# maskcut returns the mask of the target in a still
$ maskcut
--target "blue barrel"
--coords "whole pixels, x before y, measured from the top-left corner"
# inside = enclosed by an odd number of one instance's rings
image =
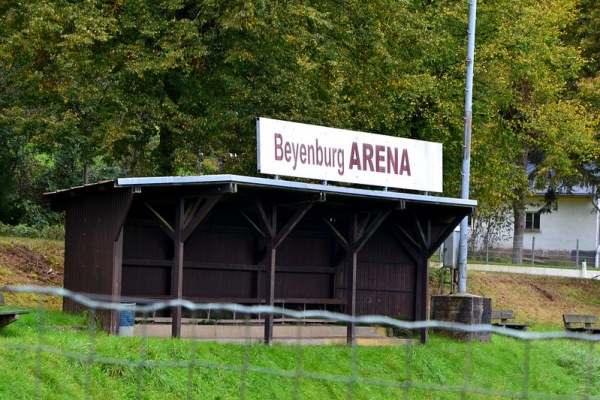
[[[121,336],[133,336],[134,331],[135,319],[135,313],[134,308],[136,304],[134,303],[122,303],[123,306],[127,306],[129,308],[126,310],[120,311],[119,316],[119,330],[118,334]]]

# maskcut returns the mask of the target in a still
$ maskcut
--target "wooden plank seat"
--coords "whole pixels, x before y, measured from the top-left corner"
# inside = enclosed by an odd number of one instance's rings
[[[318,298],[278,298],[274,300],[274,306],[283,308],[294,305],[301,306],[303,311],[306,310],[306,305],[323,305],[326,310],[330,306],[343,307],[346,303],[346,299]],[[266,305],[264,298],[200,298],[184,297],[184,299],[195,303],[229,303],[245,305]],[[153,297],[131,298],[132,302],[139,304],[150,304],[157,301],[167,301],[172,299],[171,296],[151,296]],[[157,317],[154,315],[137,317],[135,321],[147,323],[168,323],[171,317]],[[283,322],[291,321],[291,318],[283,317],[276,320]],[[231,319],[236,320],[236,314],[234,313]],[[257,320],[261,319],[259,314]],[[324,320],[317,320],[322,322]],[[207,319],[211,319],[209,316]]]
[[[10,311],[6,310],[8,311],[0,311],[0,328],[4,328],[5,327],[11,323],[16,321],[19,317],[19,315],[26,314],[30,312],[26,310],[14,310]]]
[[[307,304],[316,305],[320,304],[327,305],[346,305],[346,299],[318,298],[276,298],[273,303],[277,306],[287,304]],[[195,303],[222,303],[245,304],[266,304],[264,298],[231,297],[229,298],[210,298],[188,297],[183,297],[183,299]],[[123,302],[134,302],[138,304],[150,304],[154,302],[167,301],[174,299],[170,296],[141,296],[139,297],[124,297],[120,300]]]
[[[595,315],[575,314],[563,314],[563,319],[565,330],[569,331],[591,333],[596,334],[600,333],[600,327],[595,326],[597,323],[597,319]]]
[[[510,322],[508,321],[515,318],[513,310],[492,310],[491,320],[499,320],[499,322],[494,322],[493,325],[497,326],[501,326],[506,328],[523,330],[526,331],[530,324]]]

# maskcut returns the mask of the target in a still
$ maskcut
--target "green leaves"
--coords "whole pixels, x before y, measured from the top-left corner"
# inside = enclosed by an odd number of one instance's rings
[[[82,183],[84,170],[106,171],[105,179],[118,175],[159,175],[231,172],[256,174],[255,118],[261,116],[444,143],[444,195],[454,196],[460,193],[468,3],[449,1],[317,1],[307,2],[212,0],[200,2],[166,0],[72,2],[53,0],[40,3],[7,1],[0,4],[0,122],[48,157],[68,162],[71,176],[51,185]],[[539,155],[539,185],[551,183],[545,175],[552,169],[554,179],[577,177],[579,164],[598,158],[593,130],[597,120],[598,88],[596,64],[582,56],[597,54],[594,38],[598,14],[593,1],[551,0],[542,2],[501,0],[478,5],[473,105],[472,196],[480,200],[480,209],[499,206],[497,199],[508,199],[529,189],[526,173],[514,170],[521,154]]]

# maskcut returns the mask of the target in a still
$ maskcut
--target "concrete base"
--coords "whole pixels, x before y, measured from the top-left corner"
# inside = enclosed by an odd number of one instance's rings
[[[322,325],[273,325],[273,343],[286,344],[319,345],[333,344],[346,345],[346,326]],[[231,343],[260,343],[264,341],[264,325],[181,325],[181,337],[184,338],[205,341],[213,341]],[[388,337],[384,327],[356,327],[356,343],[363,346],[372,345],[382,346],[391,345],[399,345],[411,343],[410,340]],[[172,329],[171,325],[165,324],[136,324],[134,328],[134,336],[157,337],[171,337]]]
[[[491,324],[491,309],[492,311],[491,299],[473,295],[465,294],[454,294],[448,295],[432,296],[430,319],[435,321],[454,322],[469,325]],[[456,330],[436,330],[444,335],[465,341],[473,341],[490,342],[490,332],[467,332]]]

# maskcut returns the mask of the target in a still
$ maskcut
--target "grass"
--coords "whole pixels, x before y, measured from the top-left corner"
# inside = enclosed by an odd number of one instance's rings
[[[600,372],[600,355],[597,344],[562,339],[525,341],[493,334],[491,343],[463,343],[431,332],[428,344],[397,347],[379,347],[251,345],[223,344],[185,340],[111,336],[90,327],[88,315],[68,315],[60,312],[62,298],[19,293],[6,293],[7,309],[29,308],[32,312],[0,331],[0,399],[178,399],[182,398],[221,399],[241,398],[246,399],[373,399],[404,398],[416,399],[585,398],[600,398],[600,385],[595,378]],[[532,323],[531,331],[562,331],[562,313],[586,313],[600,315],[600,281],[590,280],[469,271],[468,292],[491,298],[493,307],[499,309],[514,309],[518,322]],[[63,243],[0,237],[0,284],[61,286],[61,279],[49,271],[61,272]],[[431,294],[437,294],[436,272],[432,271]]]
[[[600,352],[597,344],[563,339],[526,341],[494,334],[490,343],[465,343],[432,333],[428,344],[390,347],[306,346],[220,344],[187,340],[112,336],[90,328],[87,315],[66,315],[58,311],[32,311],[0,332],[0,398],[23,399],[179,399],[183,398],[226,399],[238,398],[251,399],[320,399],[327,398],[378,399],[399,398],[422,399],[470,399],[518,397],[546,398],[551,395],[567,398],[600,396],[600,383],[594,379],[600,372]],[[544,325],[541,330],[555,328]]]

